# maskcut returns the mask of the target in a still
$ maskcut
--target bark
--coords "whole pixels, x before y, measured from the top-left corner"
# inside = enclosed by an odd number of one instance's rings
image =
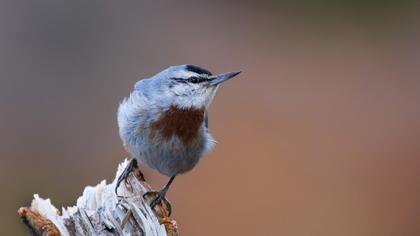
[[[105,180],[93,187],[89,186],[85,187],[82,196],[79,197],[75,206],[64,208],[60,211],[52,205],[50,199],[43,199],[34,193],[34,198],[30,207],[22,207],[17,211],[23,221],[29,228],[34,235],[53,236],[61,235],[65,236],[74,235],[130,235],[161,236],[165,235],[174,236],[179,235],[176,222],[169,217],[170,207],[169,203],[164,201],[152,210],[149,205],[150,199],[143,199],[143,194],[152,190],[146,182],[138,166],[131,172],[125,182],[122,183],[118,189],[118,197],[114,190],[117,179],[127,166],[128,161],[126,160],[119,165],[116,176],[113,182],[107,185]]]

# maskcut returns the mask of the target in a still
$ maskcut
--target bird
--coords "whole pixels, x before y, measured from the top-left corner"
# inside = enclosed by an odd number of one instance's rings
[[[235,71],[214,75],[208,70],[195,65],[186,64],[169,67],[149,78],[143,79],[135,83],[133,91],[119,105],[117,115],[119,134],[125,148],[132,158],[127,169],[118,179],[115,189],[116,194],[119,185],[127,176],[137,162],[156,170],[160,173],[169,177],[168,181],[160,191],[152,192],[155,196],[149,205],[152,209],[165,198],[166,193],[176,176],[183,174],[193,169],[204,155],[215,145],[215,141],[208,129],[208,108],[215,96],[220,84],[238,75],[241,71]]]

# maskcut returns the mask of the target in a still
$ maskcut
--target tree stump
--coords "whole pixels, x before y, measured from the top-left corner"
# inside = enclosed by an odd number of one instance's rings
[[[29,228],[34,235],[50,236],[91,235],[105,236],[116,235],[164,236],[165,235],[174,236],[179,235],[176,222],[169,217],[170,212],[169,205],[163,201],[152,210],[149,205],[151,199],[144,199],[143,194],[152,190],[146,182],[138,166],[130,173],[125,182],[120,185],[118,189],[118,197],[115,193],[114,189],[118,178],[130,162],[126,160],[119,165],[114,181],[107,185],[105,179],[94,187],[90,186],[85,187],[82,196],[79,197],[75,206],[64,208],[60,211],[52,205],[50,199],[43,199],[34,193],[34,198],[30,207],[22,207],[17,211],[23,221]]]

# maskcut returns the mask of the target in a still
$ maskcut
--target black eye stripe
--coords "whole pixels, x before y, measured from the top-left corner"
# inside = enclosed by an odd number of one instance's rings
[[[192,76],[194,77],[185,78],[187,79],[183,78],[175,77],[171,78],[171,79],[181,83],[199,83],[203,82],[207,80],[207,78],[198,77]]]
[[[181,83],[187,83],[188,81],[183,78],[175,77],[173,77],[169,79],[174,80]]]

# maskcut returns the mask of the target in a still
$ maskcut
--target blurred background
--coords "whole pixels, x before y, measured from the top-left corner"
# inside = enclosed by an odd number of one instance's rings
[[[134,83],[171,65],[189,63],[202,66],[215,73],[236,70],[244,71],[239,77],[223,85],[210,109],[210,129],[219,143],[193,171],[178,178],[168,194],[182,235],[342,235],[420,236],[420,6],[412,1],[221,1],[55,1],[28,1],[2,0],[0,4],[0,222],[3,235],[28,235],[27,230],[17,217],[17,207],[29,205],[34,192],[51,199],[57,207],[74,205],[85,185],[95,185],[103,179],[112,180],[117,166],[126,156],[117,132],[116,111],[119,102],[128,95]],[[167,179],[144,166],[145,176],[155,189],[160,187]]]

